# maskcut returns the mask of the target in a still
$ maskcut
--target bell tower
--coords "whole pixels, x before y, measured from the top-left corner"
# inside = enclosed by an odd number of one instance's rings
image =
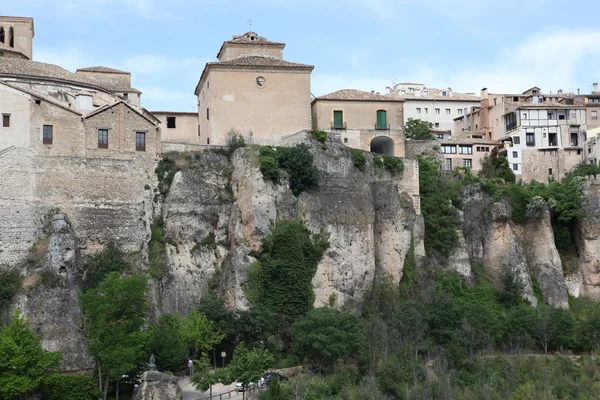
[[[32,43],[34,35],[34,25],[33,18],[25,17],[18,17],[0,16],[0,49],[3,49],[20,53],[28,59],[32,60]]]

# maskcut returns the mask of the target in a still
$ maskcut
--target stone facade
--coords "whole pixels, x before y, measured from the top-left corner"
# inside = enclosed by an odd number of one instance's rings
[[[230,131],[244,135],[248,143],[277,144],[282,136],[291,134],[310,128],[310,76],[313,66],[288,62],[282,59],[284,44],[270,41],[257,35],[252,31],[224,43],[218,55],[219,62],[207,63],[195,91],[198,101],[198,112],[200,145],[226,145]]]
[[[403,102],[372,93],[355,90],[341,90],[336,92],[314,99],[311,105],[312,121],[312,128],[327,131],[339,137],[343,143],[349,147],[400,157],[405,157],[405,143],[403,129]]]
[[[152,111],[151,113],[160,121],[161,131],[161,139],[163,146],[166,144],[178,144],[201,145],[198,130],[198,112],[176,112]]]
[[[25,58],[32,59],[32,40],[34,36],[34,24],[32,18],[24,17],[18,17],[0,16],[0,51],[4,49],[9,52],[15,52],[21,54]]]

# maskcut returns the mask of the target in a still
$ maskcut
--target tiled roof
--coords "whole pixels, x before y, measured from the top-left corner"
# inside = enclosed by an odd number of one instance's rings
[[[331,93],[327,94],[323,96],[317,97],[316,100],[351,100],[374,101],[404,101],[400,99],[382,95],[380,94],[367,92],[353,89],[344,89]]]
[[[409,100],[422,100],[424,101],[433,99],[437,100],[454,101],[480,101],[481,97],[471,94],[459,93],[445,89],[427,88],[423,88],[422,90],[409,92],[402,94],[397,89],[388,94],[387,96]],[[445,91],[448,95],[443,96],[441,91]],[[426,95],[422,94],[425,90],[429,93]],[[416,94],[420,92],[420,96]]]
[[[81,113],[62,102],[53,97],[39,91],[35,90],[31,88],[26,88],[6,82],[0,81],[0,84],[3,84],[7,86],[25,93],[53,104],[78,115],[82,115]]]
[[[118,79],[102,78],[97,78],[79,75],[70,72],[56,65],[37,62],[24,59],[0,57],[0,77],[14,77],[29,78],[53,81],[63,81],[88,87],[91,87],[113,92],[125,91],[130,92],[138,90],[129,87]]]
[[[235,59],[221,62],[213,62],[207,63],[207,66],[238,66],[261,67],[286,68],[303,69],[312,70],[314,67],[310,65],[290,62],[281,59],[263,56],[244,56]]]
[[[125,74],[130,74],[130,72],[120,70],[103,66],[96,66],[94,67],[90,67],[80,68],[76,71],[79,72],[79,71],[86,72],[96,72],[104,73]]]
[[[524,102],[514,103],[518,105],[517,109],[532,108],[563,108],[570,109],[585,108],[585,105],[576,105],[578,104],[569,105],[562,103],[552,101],[548,102],[534,103]]]

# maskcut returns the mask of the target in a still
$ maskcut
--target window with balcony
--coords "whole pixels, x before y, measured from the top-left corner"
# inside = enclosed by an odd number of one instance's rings
[[[570,135],[570,143],[572,147],[577,147],[578,145],[578,134],[573,132]]]
[[[388,129],[387,114],[386,110],[378,110],[376,114],[376,129]]]
[[[333,129],[342,129],[344,128],[343,111],[341,110],[334,110],[333,113]]]
[[[516,129],[517,125],[517,122],[516,113],[512,112],[505,115],[505,117],[506,131],[510,131]]]

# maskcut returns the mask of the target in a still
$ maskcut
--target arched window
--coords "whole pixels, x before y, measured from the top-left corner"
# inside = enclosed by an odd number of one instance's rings
[[[8,41],[9,39],[9,46],[14,48],[14,31],[13,27],[10,27],[9,30]]]
[[[1,43],[5,43],[5,32],[4,28],[0,26],[0,41]]]
[[[376,124],[376,129],[388,129],[387,117],[387,113],[386,110],[379,110],[377,111]]]

